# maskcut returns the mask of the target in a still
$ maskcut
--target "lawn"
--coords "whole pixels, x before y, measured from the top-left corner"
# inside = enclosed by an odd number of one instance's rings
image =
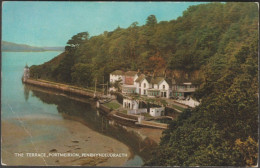
[[[183,112],[183,111],[186,109],[179,106],[172,104],[172,107],[177,109]]]
[[[115,102],[111,102],[104,104],[104,105],[110,109],[114,110],[119,108],[120,106],[120,104]]]

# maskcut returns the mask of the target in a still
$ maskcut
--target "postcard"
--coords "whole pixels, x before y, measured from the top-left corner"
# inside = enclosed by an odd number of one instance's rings
[[[7,166],[110,166],[126,167],[161,166],[256,166],[258,162],[258,102],[259,94],[258,75],[259,4],[255,2],[178,2],[174,1],[162,2],[136,2],[128,1],[122,2],[76,1],[3,1],[2,8],[1,78],[1,164]]]

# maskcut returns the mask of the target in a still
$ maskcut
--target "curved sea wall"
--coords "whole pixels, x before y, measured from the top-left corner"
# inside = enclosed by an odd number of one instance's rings
[[[73,94],[85,97],[95,97],[100,98],[102,95],[102,93],[98,92],[95,93],[93,90],[89,90],[73,86],[64,84],[57,83],[43,80],[29,79],[24,80],[23,78],[23,83],[34,85],[46,88],[62,91],[71,94]]]

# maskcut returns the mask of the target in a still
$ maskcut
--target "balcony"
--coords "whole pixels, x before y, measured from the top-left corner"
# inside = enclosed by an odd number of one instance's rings
[[[136,93],[136,87],[133,85],[125,85],[125,83],[122,87],[122,93],[125,94],[132,94]]]
[[[195,92],[197,88],[176,88],[178,89],[174,88],[173,91],[176,92]]]

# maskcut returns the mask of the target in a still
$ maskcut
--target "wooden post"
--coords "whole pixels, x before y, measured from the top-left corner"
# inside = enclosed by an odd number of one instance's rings
[[[107,96],[109,92],[108,90],[108,81],[106,85],[107,85]]]
[[[97,79],[96,77],[95,83],[95,87],[94,98],[96,97],[96,87]]]

